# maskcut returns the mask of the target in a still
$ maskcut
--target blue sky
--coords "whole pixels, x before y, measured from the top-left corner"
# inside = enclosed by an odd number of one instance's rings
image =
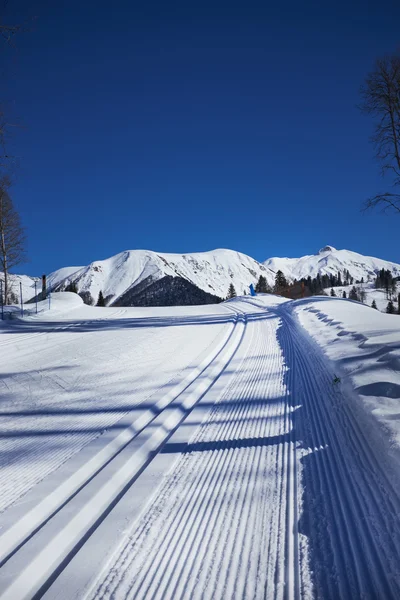
[[[27,230],[30,262],[18,270],[35,275],[68,265],[83,265],[127,249],[144,248],[167,252],[201,251],[221,247],[239,250],[261,260],[274,256],[299,256],[313,253],[327,244],[400,262],[399,229],[400,217],[359,213],[363,199],[385,188],[369,140],[373,123],[357,111],[358,89],[377,57],[400,46],[398,1],[304,2],[289,0],[285,3],[253,2],[169,2],[16,0],[8,18],[28,21],[27,31],[18,37],[16,51],[2,49],[3,93],[14,121],[24,126],[14,129],[10,147],[20,163],[13,196]]]

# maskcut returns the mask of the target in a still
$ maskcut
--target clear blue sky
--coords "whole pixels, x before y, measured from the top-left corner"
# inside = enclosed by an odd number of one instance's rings
[[[297,256],[313,253],[327,244],[400,262],[399,217],[359,213],[363,199],[384,188],[369,140],[373,124],[356,109],[359,87],[377,57],[400,46],[400,4],[398,0],[329,2],[288,0],[284,3],[248,2],[137,2],[133,0],[9,0],[8,15],[28,21],[28,30],[17,38],[17,51],[2,50],[3,90],[14,119],[25,126],[15,130],[11,149],[19,158],[20,168],[13,195],[28,233],[30,262],[18,271],[36,275],[67,265],[83,265],[127,249],[142,248],[168,252],[202,251],[220,247],[236,249],[263,261],[270,256]]]

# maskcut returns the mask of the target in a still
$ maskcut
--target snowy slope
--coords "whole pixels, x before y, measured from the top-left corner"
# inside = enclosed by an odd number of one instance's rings
[[[213,251],[180,255],[141,250],[126,251],[104,260],[96,261],[85,267],[78,268],[74,267],[61,269],[49,275],[49,282],[53,288],[60,289],[71,281],[76,282],[79,292],[89,292],[95,300],[101,290],[105,297],[111,296],[109,303],[114,302],[130,289],[147,280],[155,281],[167,276],[180,277],[189,281],[205,292],[221,297],[226,297],[230,283],[234,284],[238,294],[242,294],[252,282],[254,285],[262,273],[271,284],[275,276],[269,269],[247,255],[227,249],[218,249]]]
[[[20,294],[20,282],[22,285],[22,292],[23,302],[25,302],[31,298],[35,295],[35,280],[37,283],[38,292],[41,284],[40,278],[31,277],[26,275],[9,274],[11,289],[12,293],[17,296],[19,302]],[[0,279],[3,279],[3,273],[0,273]]]
[[[375,301],[378,310],[382,312],[386,312],[388,301],[385,290],[383,289],[376,289],[373,283],[367,283],[354,286],[359,292],[362,288],[365,293],[364,305],[371,306],[372,302]],[[335,293],[338,298],[343,298],[343,291],[345,291],[348,298],[353,287],[351,284],[347,286],[338,286],[334,288]],[[393,300],[396,310],[397,308],[397,294],[400,293],[400,284],[397,283],[396,292],[393,296]],[[325,288],[325,292],[329,297],[330,295],[331,288]]]
[[[400,276],[400,265],[392,262],[372,257],[365,256],[349,250],[337,250],[331,246],[325,246],[317,254],[304,256],[300,258],[280,258],[276,257],[268,259],[264,262],[265,266],[274,271],[281,270],[289,279],[298,279],[305,278],[309,276],[314,277],[318,274],[336,274],[340,271],[342,275],[344,269],[349,270],[350,274],[355,280],[359,280],[363,277],[364,281],[373,280],[379,270],[383,268],[392,271],[394,277]]]
[[[52,310],[24,320],[5,322],[1,337],[0,388],[3,394],[0,409],[0,600],[58,599],[115,600],[157,598],[299,600],[352,598],[396,600],[400,597],[400,481],[398,465],[400,320],[352,302],[320,297],[292,302],[269,295],[201,307],[143,308],[99,308],[84,306],[75,294],[54,294]],[[308,334],[329,333],[317,341],[348,374],[339,385],[332,382],[337,367]],[[390,428],[391,440],[382,428],[381,416]]]
[[[381,424],[390,437],[395,449],[400,449],[400,316],[384,314],[365,305],[337,298],[319,298],[315,300],[311,298],[294,302],[291,307],[298,315],[301,323],[324,349],[327,354],[337,365],[337,373],[342,376],[342,385],[357,391],[366,407]]]

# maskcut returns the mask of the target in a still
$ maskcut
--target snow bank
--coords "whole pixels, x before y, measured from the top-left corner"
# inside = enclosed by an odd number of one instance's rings
[[[292,309],[296,312],[301,323],[324,349],[329,358],[335,361],[343,385],[354,388],[372,415],[376,418],[389,434],[391,444],[400,450],[400,316],[384,314],[360,303],[334,298],[316,297],[291,303]]]

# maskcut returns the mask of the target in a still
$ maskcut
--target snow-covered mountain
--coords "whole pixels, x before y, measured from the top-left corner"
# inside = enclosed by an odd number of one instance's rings
[[[364,281],[373,280],[380,269],[389,269],[395,277],[400,276],[400,265],[392,262],[372,257],[364,256],[355,252],[347,250],[337,250],[331,246],[324,246],[317,254],[304,256],[300,258],[281,258],[275,257],[267,260],[263,263],[267,268],[275,272],[280,269],[289,280],[305,278],[309,276],[313,278],[318,274],[333,274],[337,275],[339,270],[343,276],[343,270],[348,270],[353,278],[360,281],[364,277]]]
[[[20,283],[22,286],[22,297],[24,302],[32,298],[35,294],[35,280],[37,285],[37,291],[39,292],[41,288],[41,282],[40,278],[27,276],[28,275],[9,274],[9,280],[10,288],[12,295],[12,300],[16,303],[20,303]],[[1,271],[0,275],[0,279],[4,279],[3,273]]]
[[[66,267],[52,273],[48,278],[49,285],[55,291],[64,289],[72,282],[76,283],[79,293],[84,294],[85,301],[96,300],[101,290],[108,304],[119,304],[123,305],[152,303],[156,302],[179,303],[179,298],[183,297],[182,303],[204,303],[226,297],[230,283],[233,283],[239,295],[248,290],[250,283],[255,284],[261,274],[272,284],[274,280],[274,273],[267,267],[247,255],[227,249],[218,249],[208,252],[185,254],[171,254],[142,250],[132,250],[123,252],[105,260],[96,261],[85,267]]]

